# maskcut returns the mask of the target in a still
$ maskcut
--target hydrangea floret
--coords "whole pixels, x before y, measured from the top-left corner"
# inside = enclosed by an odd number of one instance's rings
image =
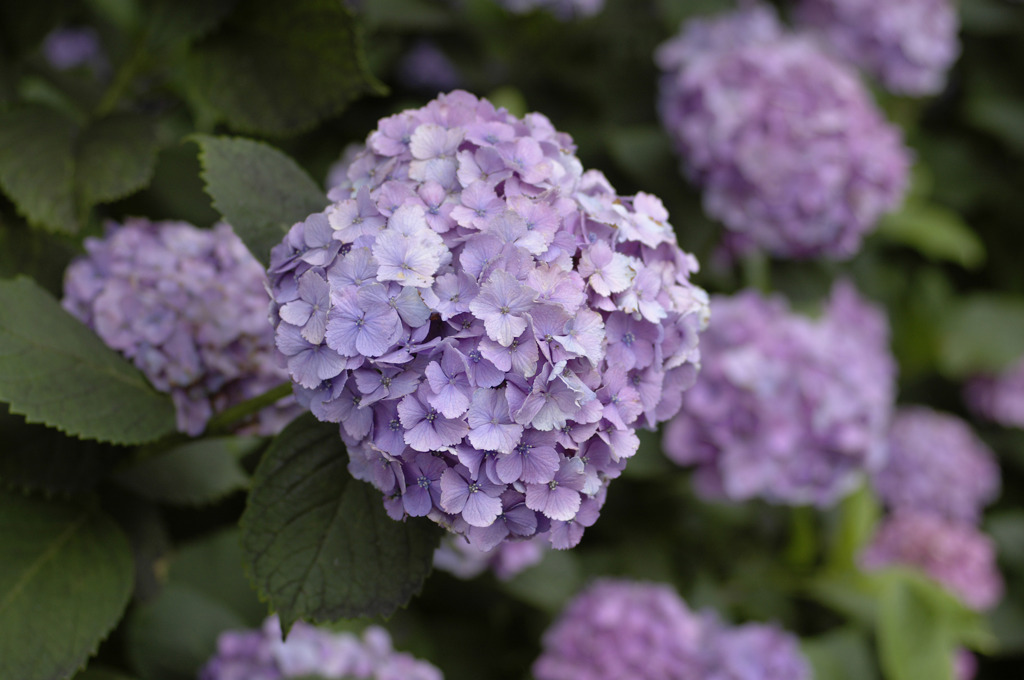
[[[1002,597],[1004,584],[996,563],[996,550],[992,539],[970,524],[946,519],[934,514],[919,512],[898,512],[885,519],[861,557],[861,564],[866,569],[877,569],[892,565],[900,565],[919,569],[944,586],[972,609],[985,610],[994,607]]]
[[[711,299],[715,321],[701,339],[703,372],[698,383],[684,395],[683,411],[666,427],[662,448],[671,459],[682,465],[696,465],[695,485],[707,497],[743,501],[759,497],[774,503],[830,506],[857,484],[864,472],[877,469],[885,463],[886,441],[895,393],[895,363],[888,348],[888,324],[883,312],[861,298],[849,282],[836,284],[824,312],[816,319],[792,312],[781,296],[765,297],[752,290]]]
[[[63,307],[96,332],[105,343],[133,362],[158,390],[169,393],[175,403],[178,430],[193,436],[202,433],[211,416],[288,381],[288,372],[279,364],[274,342],[274,332],[267,319],[268,298],[263,268],[226,223],[204,230],[183,222],[154,222],[135,217],[122,223],[107,223],[105,237],[85,239],[86,254],[75,259],[65,272]],[[298,412],[291,396],[260,412],[250,427],[262,434],[275,434]]]
[[[352,633],[334,633],[316,628],[301,621],[296,622],[284,640],[278,618],[272,615],[258,630],[225,631],[218,637],[216,653],[200,671],[199,680],[282,680],[286,678],[319,677],[329,680],[442,680],[442,673],[429,663],[393,649],[389,632],[378,626],[370,626],[359,635]]]
[[[895,93],[909,95],[927,95],[939,93],[945,86],[948,71],[959,55],[959,16],[955,3],[950,0],[905,0],[895,3],[884,0],[800,0],[795,9],[795,19],[799,25],[819,35],[824,45],[833,50],[838,56],[862,69],[887,89]]]
[[[1000,485],[1000,470],[994,454],[974,433],[966,422],[952,415],[938,412],[924,406],[907,406],[897,410],[889,435],[889,456],[886,465],[873,475],[873,486],[887,506],[896,511],[905,510],[932,513],[948,519],[977,524],[985,505],[994,500]]]
[[[642,680],[809,680],[812,672],[794,636],[771,625],[750,624],[734,627],[725,626],[714,613],[696,614],[669,585],[616,579],[604,579],[595,582],[573,598],[543,637],[541,654],[532,667],[536,680],[616,680],[623,678]]]
[[[661,119],[682,158],[684,173],[702,188],[705,210],[728,227],[727,250],[737,255],[757,248],[782,257],[851,257],[859,248],[863,236],[874,227],[881,216],[899,206],[906,189],[910,159],[897,128],[886,121],[854,71],[825,52],[811,38],[786,32],[771,7],[755,4],[729,14],[688,22],[677,36],[660,47],[655,57],[663,73],[660,83],[659,108]]]
[[[504,541],[488,551],[483,551],[475,547],[459,535],[448,534],[435,552],[433,564],[435,568],[448,572],[461,579],[471,579],[487,571],[491,571],[498,580],[508,581],[523,571],[539,563],[551,547],[545,536],[536,536],[526,541]]]
[[[597,14],[603,9],[605,0],[499,0],[500,4],[510,11],[518,14],[522,14],[541,9],[548,11],[563,21],[575,18],[589,17]]]
[[[689,282],[698,262],[680,250],[663,204],[653,195],[619,196],[599,171],[583,171],[571,139],[538,113],[519,119],[466,92],[458,91],[382,120],[348,168],[347,181],[330,191],[331,206],[294,226],[273,252],[269,271],[277,345],[285,357],[300,402],[322,420],[340,423],[353,475],[380,488],[391,517],[427,516],[486,551],[507,539],[519,540],[546,533],[555,548],[573,547],[597,517],[609,483],[638,448],[637,427],[653,427],[678,411],[684,389],[694,382],[699,360],[698,334],[709,318],[706,294]]]

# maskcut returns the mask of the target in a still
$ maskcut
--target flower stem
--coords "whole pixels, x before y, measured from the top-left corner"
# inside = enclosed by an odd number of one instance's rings
[[[228,431],[232,425],[243,419],[260,411],[292,393],[292,382],[287,382],[279,385],[262,394],[242,402],[223,411],[215,416],[209,422],[205,432],[209,434]]]

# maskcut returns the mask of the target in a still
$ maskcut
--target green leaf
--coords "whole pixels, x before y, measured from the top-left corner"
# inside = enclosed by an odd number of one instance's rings
[[[217,636],[226,629],[246,629],[246,623],[222,604],[186,586],[169,584],[157,598],[134,609],[125,624],[127,656],[134,671],[144,680],[195,680],[200,669],[216,651]]]
[[[16,205],[19,211],[31,224],[55,231],[74,233],[79,227],[76,215],[74,184],[75,171],[72,152],[76,129],[76,124],[62,114],[43,106],[31,106],[0,112],[0,186]]]
[[[135,444],[154,440],[175,430],[175,415],[171,400],[151,387],[140,372],[107,346],[90,330],[64,311],[53,297],[28,278],[19,278],[12,281],[0,281],[0,400],[9,403],[11,412],[25,416],[29,423],[42,423],[77,437],[124,444]]]
[[[955,646],[950,634],[948,611],[933,595],[933,591],[925,587],[914,578],[889,578],[882,587],[878,612],[877,637],[881,667],[887,680],[953,680],[952,658]]]
[[[395,522],[384,513],[379,490],[352,478],[346,470],[347,459],[335,424],[320,423],[308,414],[291,423],[274,441],[255,472],[249,500],[241,521],[243,548],[250,573],[261,595],[279,613],[286,628],[298,618],[326,621],[364,616],[390,615],[419,591],[432,566],[433,553],[439,541],[440,530],[426,519]]]
[[[202,100],[222,114],[232,128],[239,131],[281,135],[297,133],[341,112],[353,100],[367,93],[383,93],[383,88],[367,69],[354,18],[344,4],[335,0],[294,0],[286,4],[273,0],[251,0],[240,4],[219,30],[193,45],[189,82]]]
[[[115,114],[92,123],[78,138],[76,154],[76,172],[79,200],[83,210],[87,210],[96,204],[114,201],[131,194],[147,186],[153,175],[159,146],[156,131],[155,121],[150,117],[137,114]]]
[[[120,199],[146,186],[153,175],[158,147],[154,123],[150,117],[134,114],[121,114],[98,120],[82,130],[76,122],[64,114],[44,106],[32,105],[0,113],[0,185],[30,224],[63,233],[76,233],[94,204]]]
[[[146,37],[151,49],[156,50],[164,49],[200,38],[216,28],[238,3],[238,0],[147,0],[143,3],[148,21]]]
[[[113,477],[117,482],[143,497],[159,502],[182,505],[200,505],[213,502],[235,491],[248,487],[249,477],[240,464],[240,459],[260,446],[263,440],[258,437],[219,437],[190,442],[166,452],[140,460],[116,472]]]
[[[855,565],[857,557],[873,535],[881,512],[881,508],[869,485],[865,483],[842,500],[838,508],[839,520],[829,554],[829,566],[836,569],[851,568]]]
[[[127,540],[115,524],[98,510],[0,493],[0,544],[4,545],[0,573],[0,677],[22,680],[46,680],[69,677],[81,666],[119,619],[131,594],[133,565]]]
[[[803,640],[802,649],[813,669],[813,677],[825,680],[877,680],[878,676],[873,664],[871,651],[865,634],[857,629],[843,628],[817,637]]]
[[[171,558],[167,574],[168,584],[187,586],[195,591],[221,603],[244,620],[249,627],[258,627],[267,616],[267,606],[260,601],[245,575],[243,555],[239,529],[234,527],[211,534],[186,544]]]
[[[935,204],[909,201],[899,212],[885,216],[880,222],[877,233],[888,240],[914,248],[923,255],[932,259],[950,261],[970,269],[980,266],[985,261],[985,249],[979,238],[956,212]]]
[[[216,209],[233,228],[249,249],[264,265],[268,265],[270,249],[281,241],[289,228],[295,223],[304,220],[309,214],[323,210],[327,204],[326,195],[301,167],[282,152],[266,144],[247,139],[196,135],[192,138],[199,144],[203,180]]]
[[[946,311],[940,346],[939,364],[942,371],[951,378],[961,378],[977,373],[1001,371],[1024,354],[1024,300],[1009,295],[980,294],[963,298]]]

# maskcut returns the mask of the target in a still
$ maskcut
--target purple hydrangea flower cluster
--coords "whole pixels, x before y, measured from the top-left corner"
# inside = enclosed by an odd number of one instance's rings
[[[741,252],[759,248],[784,257],[849,257],[858,250],[863,235],[873,228],[881,215],[897,207],[906,189],[910,160],[897,129],[886,121],[855,73],[825,53],[809,38],[787,33],[769,6],[753,5],[728,15],[689,22],[680,35],[660,47],[655,58],[661,70],[659,109],[663,123],[683,158],[684,170],[704,190],[704,208],[732,231],[727,241],[730,251]]]
[[[679,464],[697,466],[695,482],[705,496],[739,501],[760,497],[775,503],[831,505],[854,486],[863,471],[877,469],[885,460],[885,439],[894,402],[896,365],[888,349],[888,328],[885,314],[859,297],[852,284],[836,284],[824,313],[816,320],[790,312],[784,297],[765,298],[753,291],[711,299],[715,321],[702,338],[702,375],[696,386],[685,394],[682,412],[667,426],[662,445],[667,455]]]
[[[1024,428],[1024,357],[999,374],[980,375],[973,378],[966,384],[965,399],[972,412],[981,417],[1007,427]]]
[[[864,70],[892,92],[910,95],[925,95],[939,93],[945,86],[947,72],[960,53],[958,40],[959,18],[955,4],[949,0],[903,0],[896,2],[881,0],[801,0],[794,11],[797,23],[822,37],[824,43],[840,57]]]
[[[985,505],[994,500],[1000,486],[1000,470],[992,452],[960,418],[919,406],[898,409],[889,434],[889,456],[886,465],[873,475],[873,485],[886,505],[896,511],[904,510],[926,512],[950,519],[971,523],[977,522]]]
[[[216,655],[208,661],[199,674],[199,680],[277,680],[310,676],[322,677],[328,680],[442,680],[443,675],[437,668],[408,654],[394,651],[388,631],[376,626],[370,626],[359,636],[352,633],[333,633],[321,630],[300,621],[295,623],[284,642],[278,618],[274,616],[267,619],[260,630],[226,631],[219,636]]]
[[[109,64],[102,50],[98,33],[92,26],[56,28],[47,34],[42,43],[42,52],[46,60],[54,69],[62,71],[84,66],[90,68],[98,74],[109,70]]]
[[[434,556],[434,567],[448,572],[462,579],[471,579],[488,570],[492,571],[499,580],[506,581],[541,561],[551,545],[541,535],[524,541],[505,541],[488,551],[483,551],[473,546],[461,537],[450,534],[443,539]]]
[[[332,206],[294,226],[272,253],[270,272],[277,346],[286,358],[299,401],[322,420],[340,423],[353,475],[380,488],[391,517],[428,516],[485,551],[507,539],[520,540],[547,532],[555,548],[573,547],[597,517],[609,479],[616,478],[639,445],[635,427],[652,427],[678,411],[684,389],[694,381],[699,360],[698,333],[707,322],[707,295],[689,282],[697,261],[679,249],[662,202],[649,194],[619,197],[601,173],[581,170],[571,139],[538,113],[519,119],[465,92],[457,91],[381,121],[347,171],[348,181],[331,190]]]
[[[547,10],[561,20],[593,16],[600,12],[604,6],[604,0],[499,0],[500,4],[510,11],[519,14],[524,14],[539,9]]]
[[[903,565],[919,568],[960,598],[969,607],[979,610],[989,609],[997,604],[1003,593],[1003,581],[996,564],[996,553],[993,541],[970,524],[948,520],[933,514],[922,512],[896,512],[884,521],[871,543],[861,556],[861,564],[866,569],[876,569],[892,565]]]
[[[190,435],[200,435],[212,415],[288,381],[288,372],[279,366],[274,346],[274,332],[267,319],[268,296],[264,286],[265,275],[262,268],[226,223],[206,231],[182,222],[153,222],[143,219],[128,219],[123,225],[108,223],[105,237],[85,239],[86,254],[72,261],[65,274],[63,308],[94,330],[107,344],[133,362],[159,391],[170,393],[176,408],[178,429]],[[297,413],[293,398],[289,396],[259,414],[256,430],[264,434],[276,433]]]
[[[810,680],[811,672],[794,636],[772,626],[751,624],[730,628],[722,625],[714,615],[699,615],[691,612],[673,589],[667,585],[607,579],[596,582],[574,598],[544,636],[542,653],[533,666],[533,673],[537,680],[617,680],[621,678],[646,680]]]

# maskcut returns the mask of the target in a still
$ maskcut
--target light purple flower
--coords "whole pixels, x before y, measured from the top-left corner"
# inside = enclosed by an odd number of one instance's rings
[[[886,121],[853,70],[838,62],[808,37],[789,34],[782,28],[769,5],[755,4],[729,14],[688,22],[678,36],[660,47],[656,59],[662,70],[659,105],[662,122],[681,154],[686,175],[703,190],[705,210],[731,230],[727,246],[737,253],[759,248],[779,256],[848,258],[858,250],[862,237],[875,226],[880,216],[899,207],[907,185],[910,157],[897,129]]]
[[[709,640],[705,674],[701,676],[701,680],[809,680],[813,677],[810,665],[800,650],[799,641],[795,636],[773,625],[751,623],[731,628],[715,626],[712,621],[705,619],[706,635]]]
[[[798,26],[805,28],[819,36],[824,46],[878,80],[884,87],[896,93],[919,96],[939,93],[945,86],[947,72],[960,53],[958,37],[959,19],[956,4],[948,0],[904,0],[898,3],[890,3],[883,0],[802,0],[796,5],[795,18]]]
[[[442,680],[442,673],[435,667],[408,654],[393,650],[389,633],[381,627],[371,625],[359,635],[350,632],[336,633],[318,629],[301,621],[295,623],[284,641],[277,616],[267,618],[261,630],[225,631],[218,637],[216,654],[204,665],[199,674],[199,680],[277,680],[310,676],[359,680]]]
[[[506,581],[541,561],[550,547],[547,542],[543,542],[537,537],[523,541],[505,541],[498,543],[489,550],[481,550],[460,536],[450,535],[445,537],[434,555],[434,567],[448,572],[462,579],[471,579],[490,569],[499,580]]]
[[[993,452],[974,434],[967,423],[954,416],[937,412],[922,406],[902,407],[896,414],[888,437],[889,461],[872,476],[873,485],[885,504],[892,509],[931,513],[953,520],[974,523],[978,521],[985,505],[993,501],[999,489],[1000,471]]]
[[[916,512],[899,512],[886,519],[861,557],[861,565],[867,569],[876,569],[892,565],[899,565],[917,568],[947,588],[972,609],[985,610],[994,607],[1002,597],[1004,585],[996,563],[996,550],[992,540],[971,525],[947,520],[932,514]]]
[[[578,18],[588,17],[597,14],[603,9],[604,0],[497,0],[510,11],[521,14],[540,9],[544,9],[562,21]]]
[[[619,196],[599,171],[583,172],[571,139],[538,113],[519,119],[465,92],[451,92],[424,106],[382,120],[362,151],[347,157],[348,166],[328,195],[333,204],[294,226],[273,251],[270,271],[271,317],[301,403],[322,419],[340,423],[353,475],[380,488],[391,517],[426,515],[483,550],[537,536],[559,548],[573,547],[598,516],[608,485],[639,446],[635,426],[654,427],[678,410],[682,391],[692,383],[700,360],[697,336],[708,320],[707,294],[690,283],[697,261],[678,249],[665,207],[653,195]],[[609,353],[610,341],[621,345],[626,332],[628,328],[644,347]],[[615,361],[625,358],[643,375],[639,383]],[[167,322],[154,320],[152,332],[167,332]]]
[[[825,311],[816,321],[789,311],[782,297],[765,298],[750,290],[731,297],[717,297],[711,302],[716,320],[701,342],[702,374],[696,385],[683,395],[683,412],[664,430],[665,453],[678,464],[698,466],[695,478],[699,491],[709,496],[739,501],[760,497],[775,503],[831,505],[854,487],[865,472],[875,471],[885,462],[886,440],[895,394],[895,363],[889,351],[887,322],[882,312],[861,299],[849,283],[835,286]]]
[[[1024,356],[1000,373],[980,375],[971,378],[965,388],[965,400],[972,411],[982,418],[1011,428],[1024,428]]]
[[[266,310],[268,303],[261,266],[225,223],[206,231],[182,222],[152,222],[137,218],[121,224],[107,223],[105,237],[85,239],[86,254],[70,263],[64,279],[63,307],[95,331],[109,345],[135,364],[158,390],[169,393],[175,403],[178,430],[191,435],[200,435],[212,415],[264,392],[291,378],[311,388],[339,374],[348,363],[329,349],[321,351],[301,335],[305,332],[315,338],[318,321],[311,305],[307,317],[278,336],[277,343],[286,358],[278,362],[273,328],[267,321]],[[262,411],[255,421],[244,426],[269,435],[279,430],[297,413],[291,396]],[[307,278],[288,292],[282,289],[280,300],[293,319],[300,320],[303,297],[314,297]]]

